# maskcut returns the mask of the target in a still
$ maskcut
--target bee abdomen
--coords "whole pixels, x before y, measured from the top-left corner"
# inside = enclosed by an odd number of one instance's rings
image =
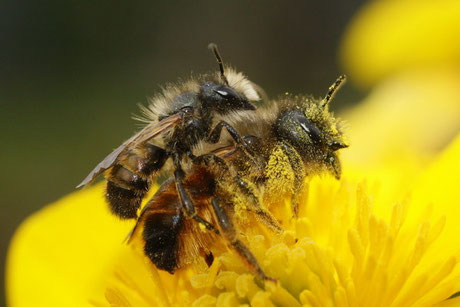
[[[108,178],[106,197],[109,203],[112,212],[121,218],[125,219],[136,218],[137,216],[137,211],[145,194],[149,190],[150,183],[148,180],[132,172],[121,165],[115,165],[112,169]]]
[[[168,156],[165,150],[152,144],[148,144],[142,148],[137,151],[131,153],[124,160],[120,162],[123,166],[139,176],[147,179],[155,172],[162,168]]]
[[[121,187],[116,183],[108,180],[107,185],[106,198],[109,203],[111,211],[116,215],[123,219],[132,219],[137,217],[137,211],[146,192],[144,191],[140,191],[132,190]]]
[[[150,185],[149,180],[133,172],[122,165],[117,165],[112,168],[110,173],[110,177],[111,178],[107,179],[118,184],[117,185],[126,189],[139,191],[139,192],[148,190]]]
[[[178,267],[178,260],[179,242],[181,230],[184,224],[182,216],[177,212],[164,212],[154,213],[148,217],[145,221],[143,233],[143,237],[145,241],[144,252],[155,265],[159,269],[167,271],[172,275]]]
[[[150,187],[152,179],[152,173],[160,169],[164,164],[168,156],[165,150],[152,144],[148,144],[137,152],[134,151],[128,154],[126,158],[121,161],[111,169],[107,179],[108,180],[106,197],[110,205],[112,212],[121,218],[125,219],[136,218],[138,210],[141,204],[143,198]]]

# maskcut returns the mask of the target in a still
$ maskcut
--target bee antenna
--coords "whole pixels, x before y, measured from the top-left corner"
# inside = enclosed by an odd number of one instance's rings
[[[324,108],[328,105],[335,95],[336,93],[344,83],[346,80],[346,75],[340,75],[335,82],[330,86],[326,95],[321,101],[320,105],[323,109]]]
[[[225,84],[228,85],[229,85],[228,81],[225,75],[223,63],[222,59],[219,52],[216,44],[214,43],[210,43],[208,46],[208,47],[214,54],[217,60],[219,66],[221,77]]]

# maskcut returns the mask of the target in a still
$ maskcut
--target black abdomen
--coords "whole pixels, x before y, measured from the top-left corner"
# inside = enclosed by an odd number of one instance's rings
[[[137,213],[143,198],[149,189],[151,184],[151,178],[152,174],[161,168],[164,164],[167,158],[166,152],[162,149],[148,143],[142,150],[144,158],[133,152],[128,154],[116,165],[111,168],[107,180],[106,198],[109,203],[111,211],[116,215],[123,219],[131,219],[137,217]]]
[[[174,273],[178,266],[179,238],[184,222],[180,212],[157,212],[159,213],[154,213],[147,217],[144,224],[143,237],[145,241],[144,252],[155,265],[158,269],[165,270],[172,274]]]
[[[115,182],[109,180],[107,183],[106,198],[109,203],[111,211],[116,215],[123,219],[131,219],[137,217],[137,211],[144,196],[147,191],[139,191],[132,189],[126,188],[121,186]]]

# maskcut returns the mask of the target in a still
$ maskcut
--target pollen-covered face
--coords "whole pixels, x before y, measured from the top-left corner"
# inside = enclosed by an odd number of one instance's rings
[[[306,166],[313,171],[329,171],[338,179],[341,173],[341,166],[336,152],[337,150],[348,146],[345,142],[336,120],[328,110],[328,106],[307,98],[294,97],[295,103],[299,108],[290,108],[280,113],[274,126],[274,132],[278,138],[287,143],[295,149],[301,157]]]

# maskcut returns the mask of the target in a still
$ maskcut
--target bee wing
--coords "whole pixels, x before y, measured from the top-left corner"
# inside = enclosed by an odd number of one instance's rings
[[[239,149],[235,146],[237,145],[231,145],[227,146],[219,147],[211,151],[211,153],[225,160],[232,157],[238,150]]]
[[[87,176],[76,188],[79,188],[87,185],[109,168],[117,161],[121,154],[134,148],[142,144],[175,127],[182,120],[180,112],[167,117],[159,122],[149,124],[114,150],[101,161]]]

